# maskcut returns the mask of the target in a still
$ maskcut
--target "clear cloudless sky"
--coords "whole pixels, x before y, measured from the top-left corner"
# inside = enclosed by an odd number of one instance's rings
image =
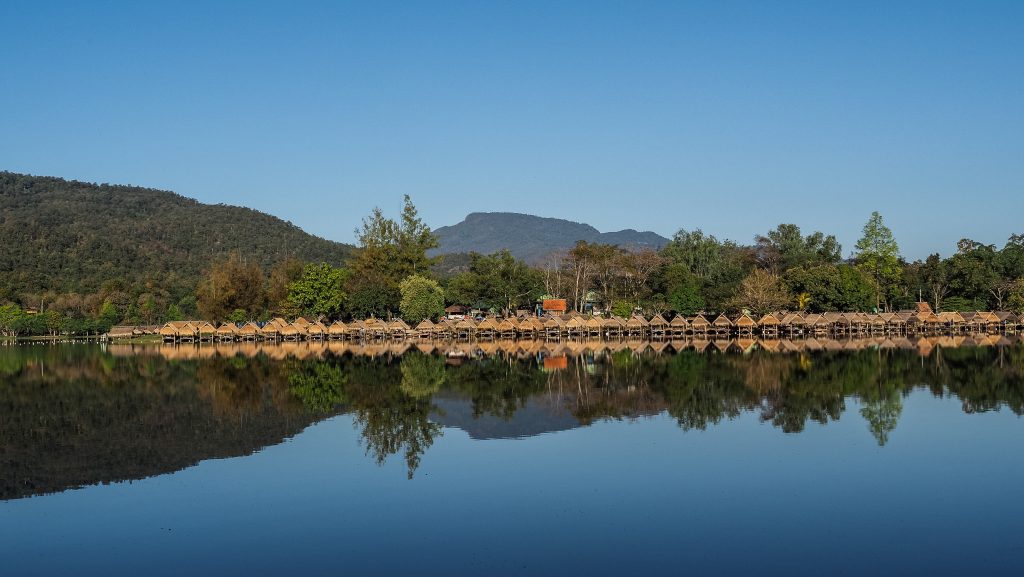
[[[1024,1],[692,2],[510,1],[434,2],[177,2],[4,0],[0,5],[0,170],[169,189],[205,202],[245,205],[279,216],[323,237],[352,243],[355,229],[375,204],[394,216],[409,193],[431,227],[457,223],[471,211],[517,211],[587,222],[602,230],[649,229],[668,236],[683,227],[746,243],[783,221],[837,235],[849,255],[871,210],[881,211],[907,258],[952,252],[962,236],[1001,247],[1011,233],[1024,233]]]

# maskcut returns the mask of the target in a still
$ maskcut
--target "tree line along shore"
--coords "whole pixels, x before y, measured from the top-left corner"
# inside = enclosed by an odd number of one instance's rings
[[[680,230],[664,249],[625,250],[617,246],[581,242],[536,264],[518,260],[509,253],[430,256],[439,243],[407,195],[401,215],[394,221],[375,208],[358,231],[358,247],[342,266],[285,257],[266,269],[236,249],[210,265],[192,291],[172,295],[155,283],[130,287],[113,280],[96,294],[25,294],[0,304],[0,336],[75,336],[109,334],[114,326],[158,327],[187,319],[204,319],[216,330],[230,322],[239,330],[251,321],[262,331],[268,318],[299,318],[364,323],[371,319],[401,319],[413,328],[422,320],[440,321],[447,306],[462,305],[499,322],[522,316],[515,311],[538,311],[537,303],[544,299],[565,299],[568,312],[602,319],[601,333],[618,330],[611,324],[682,322],[734,323],[732,329],[762,331],[776,319],[781,331],[807,317],[826,330],[901,330],[900,325],[952,329],[970,325],[983,315],[1001,316],[998,325],[1016,324],[1006,319],[1024,314],[1024,235],[1012,234],[1002,249],[963,238],[954,255],[909,262],[902,258],[893,234],[877,211],[871,215],[855,248],[845,259],[835,236],[817,232],[806,235],[794,224],[782,224],[746,245],[720,240],[699,230]],[[905,313],[919,314],[918,302],[927,303],[940,321],[912,321]],[[572,330],[598,330],[593,325]],[[549,321],[570,323],[570,318]]]

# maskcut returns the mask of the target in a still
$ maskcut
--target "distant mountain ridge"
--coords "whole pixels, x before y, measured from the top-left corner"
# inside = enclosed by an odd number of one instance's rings
[[[0,271],[0,295],[40,290],[89,292],[112,280],[161,288],[175,287],[190,290],[210,263],[234,251],[266,268],[289,256],[341,266],[354,247],[310,235],[297,226],[273,216],[249,208],[205,204],[172,192],[132,186],[100,184],[0,171]]]
[[[615,232],[602,233],[592,226],[563,219],[542,217],[519,213],[501,212],[486,213],[471,213],[460,223],[434,230],[440,245],[434,254],[449,254],[475,252],[487,254],[506,248],[516,257],[535,264],[553,252],[570,248],[581,240],[593,243],[613,244],[630,249],[650,248],[657,250],[667,245],[670,240],[653,232],[628,229]]]

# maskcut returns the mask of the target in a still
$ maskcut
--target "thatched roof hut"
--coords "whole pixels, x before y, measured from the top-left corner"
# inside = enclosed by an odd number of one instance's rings
[[[776,327],[780,324],[780,320],[775,314],[771,313],[767,313],[760,318],[757,322],[757,325],[764,327]]]
[[[337,320],[328,327],[328,335],[332,337],[340,337],[345,335],[349,327],[342,320]]]
[[[695,330],[705,330],[709,328],[712,324],[701,314],[697,314],[690,322],[690,326]]]
[[[238,333],[238,327],[232,322],[226,322],[221,324],[221,326],[216,329],[216,333],[218,337],[224,338],[228,338],[233,337]]]
[[[736,319],[733,323],[736,327],[746,330],[751,330],[758,325],[749,315],[745,313],[741,313]]]
[[[733,327],[733,322],[724,314],[721,314],[711,323],[713,327],[724,329]]]

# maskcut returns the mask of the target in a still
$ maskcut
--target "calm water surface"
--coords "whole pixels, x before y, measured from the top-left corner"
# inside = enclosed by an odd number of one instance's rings
[[[403,575],[678,574],[711,575],[1024,575],[1024,458],[1024,348],[1003,346],[791,353],[586,352],[563,359],[499,356],[451,358],[414,351],[373,357],[349,354],[278,358],[276,354],[168,354],[168,349],[121,349],[86,345],[4,347],[0,349],[0,553],[4,575]]]

